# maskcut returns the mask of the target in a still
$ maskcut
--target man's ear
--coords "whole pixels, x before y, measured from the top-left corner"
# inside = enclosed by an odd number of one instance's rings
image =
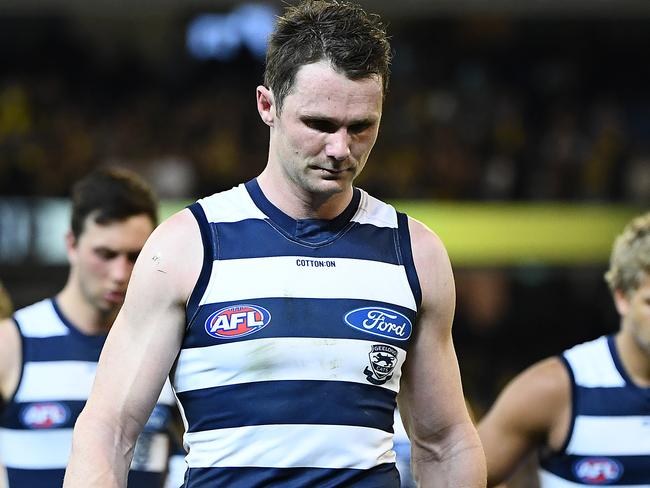
[[[629,301],[626,294],[622,290],[616,289],[614,292],[614,300],[616,308],[620,316],[622,317],[626,315],[629,308]]]
[[[274,98],[272,92],[266,87],[262,85],[257,87],[256,94],[258,112],[264,123],[270,127],[273,127],[276,115]]]
[[[65,236],[65,244],[67,256],[70,263],[74,262],[76,256],[77,250],[77,239],[73,234],[72,230],[68,230]]]

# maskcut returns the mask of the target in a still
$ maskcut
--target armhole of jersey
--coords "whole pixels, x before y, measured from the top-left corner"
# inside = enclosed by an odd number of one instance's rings
[[[213,260],[214,259],[210,236],[211,235],[210,228],[207,218],[203,209],[199,203],[195,203],[187,207],[192,213],[197,221],[200,231],[203,247],[203,261],[201,271],[187,304],[186,310],[187,322],[186,326],[189,327],[198,311],[200,301],[208,284],[212,272]]]
[[[406,271],[409,284],[415,299],[417,309],[421,309],[422,296],[422,292],[413,257],[410,235],[408,224],[408,216],[401,212],[397,212],[398,228],[397,230],[399,242],[399,251],[401,255],[401,259]]]
[[[19,336],[21,353],[19,374],[15,389],[12,393],[7,399],[2,399],[0,396],[0,411],[5,407],[14,401],[17,393],[21,385],[24,374],[24,370],[26,354],[26,341],[23,335],[22,330],[16,317],[14,315],[11,317],[18,332]]]
[[[570,419],[565,439],[557,453],[564,453],[573,435],[574,427],[575,428],[577,388],[573,372],[571,367],[564,355],[560,355],[559,357],[567,372],[571,384],[570,393],[571,396],[570,401]]]

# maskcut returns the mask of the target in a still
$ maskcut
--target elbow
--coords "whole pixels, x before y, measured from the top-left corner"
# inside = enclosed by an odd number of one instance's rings
[[[425,480],[441,472],[447,473],[451,478],[458,481],[458,486],[469,487],[486,487],[486,461],[481,442],[475,429],[471,423],[463,423],[447,427],[426,437],[413,436],[412,445],[412,468],[416,479]]]

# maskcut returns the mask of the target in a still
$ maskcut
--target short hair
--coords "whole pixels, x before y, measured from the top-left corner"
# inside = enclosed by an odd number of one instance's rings
[[[644,274],[650,275],[650,211],[635,218],[627,224],[622,233],[616,238],[611,255],[609,269],[604,276],[612,292],[618,290],[626,294],[637,289],[639,286]]]
[[[390,73],[391,49],[384,25],[378,15],[366,13],[359,5],[340,0],[305,0],[297,5],[288,7],[284,16],[278,18],[276,28],[269,38],[264,76],[264,83],[273,92],[276,105],[276,113],[280,113],[284,99],[291,92],[297,72],[301,66],[324,60],[329,61],[334,69],[344,74],[351,79],[362,79],[376,74],[381,78],[384,95],[387,89]]]
[[[107,225],[114,222],[124,221],[130,217],[143,214],[149,217],[153,225],[157,225],[158,217],[157,212],[158,204],[157,199],[152,189],[140,176],[129,170],[118,168],[102,168],[94,171],[73,185],[72,196],[71,229],[75,238],[79,238],[84,229],[84,224],[88,216],[92,216],[95,223],[102,225]]]

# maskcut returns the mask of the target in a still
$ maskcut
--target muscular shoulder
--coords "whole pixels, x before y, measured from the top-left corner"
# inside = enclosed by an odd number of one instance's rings
[[[433,261],[443,261],[448,262],[447,254],[444,246],[441,240],[434,232],[421,222],[410,217],[408,219],[409,232],[411,237],[411,243],[417,267],[418,263],[418,257],[421,265],[429,265]]]
[[[6,399],[12,394],[16,386],[20,369],[21,353],[20,335],[15,322],[11,319],[0,320],[0,397]]]
[[[147,282],[147,287],[153,286],[157,283],[175,295],[180,296],[189,295],[200,273],[203,260],[203,246],[199,227],[195,218],[189,210],[184,209],[161,223],[154,231],[147,241],[139,256],[131,281],[137,283]]]
[[[411,238],[411,244],[415,266],[422,291],[422,304],[423,312],[427,313],[431,312],[446,315],[453,315],[455,300],[455,288],[452,269],[447,252],[440,238],[424,224],[409,217],[409,231]]]

